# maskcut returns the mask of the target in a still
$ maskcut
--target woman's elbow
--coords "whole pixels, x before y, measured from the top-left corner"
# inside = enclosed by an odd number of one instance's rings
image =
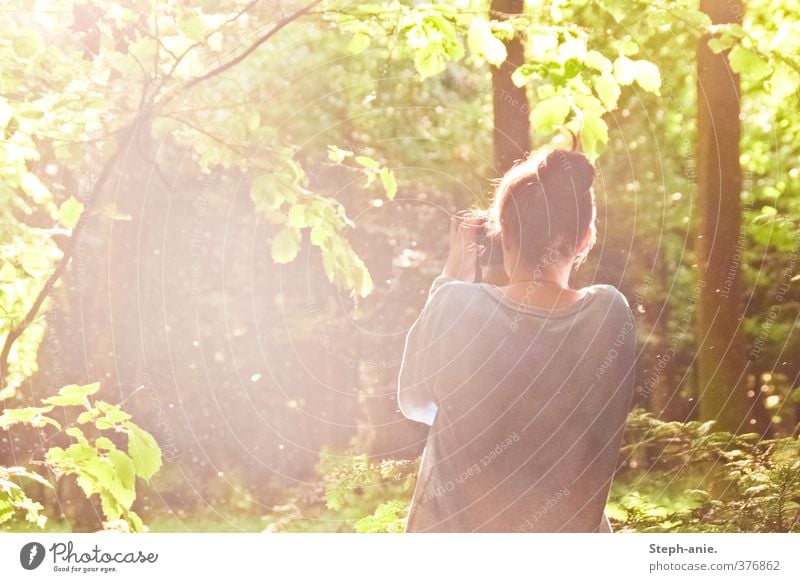
[[[401,390],[398,395],[398,401],[400,412],[407,419],[429,425],[432,425],[437,412],[437,405],[431,401],[416,401],[410,400]]]

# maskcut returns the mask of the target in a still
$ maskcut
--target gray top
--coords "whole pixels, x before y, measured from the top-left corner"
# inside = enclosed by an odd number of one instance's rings
[[[431,425],[406,530],[412,532],[579,532],[610,531],[603,511],[618,458],[622,431],[632,398],[635,343],[634,319],[626,298],[613,285],[589,285],[575,303],[563,309],[546,309],[510,300],[501,289],[487,284],[467,283],[440,276],[433,282],[426,306],[408,333],[399,379],[398,399],[401,411],[409,419]]]

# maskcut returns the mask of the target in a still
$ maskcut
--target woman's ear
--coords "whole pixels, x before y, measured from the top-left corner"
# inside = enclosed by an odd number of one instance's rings
[[[595,241],[595,234],[593,228],[590,226],[587,230],[579,246],[575,252],[575,256],[573,259],[572,266],[577,269],[585,260]]]
[[[592,230],[590,226],[587,230],[576,252],[576,256],[580,256],[585,254],[587,250],[588,250],[592,240]]]
[[[501,246],[504,253],[508,252],[510,249],[510,242],[506,236],[504,234],[502,230],[501,230],[500,234],[499,234],[501,242]]]

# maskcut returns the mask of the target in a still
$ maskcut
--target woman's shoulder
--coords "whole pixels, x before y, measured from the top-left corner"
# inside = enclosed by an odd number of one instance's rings
[[[433,282],[430,289],[429,296],[431,300],[444,301],[451,301],[472,296],[480,292],[481,283],[468,282],[443,275],[439,275]]]
[[[616,301],[623,301],[627,306],[628,302],[627,299],[623,293],[615,285],[604,283],[596,283],[583,288],[584,292],[596,293],[610,298]]]
[[[584,294],[593,294],[603,299],[598,303],[605,304],[606,308],[614,311],[627,318],[633,319],[633,313],[628,300],[624,293],[612,284],[599,283],[583,288]]]
[[[497,296],[497,288],[486,283],[468,282],[440,275],[433,282],[430,290],[428,304],[440,307],[449,306],[458,309],[463,309],[468,305],[476,308],[484,300],[493,305],[490,298]],[[592,305],[602,310],[607,314],[613,313],[626,320],[633,320],[633,314],[626,296],[615,285],[603,283],[596,283],[581,289],[582,295],[574,308]],[[575,309],[580,312],[584,309]]]

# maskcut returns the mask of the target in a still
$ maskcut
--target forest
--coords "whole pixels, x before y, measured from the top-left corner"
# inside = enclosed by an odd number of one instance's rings
[[[428,427],[402,418],[395,395],[404,339],[447,255],[449,217],[461,209],[487,207],[498,178],[518,160],[543,147],[569,147],[574,138],[597,167],[598,242],[572,284],[609,283],[623,291],[636,317],[636,390],[606,511],[616,532],[799,532],[800,520],[800,0],[456,0],[451,2],[315,0],[0,0],[0,222],[0,532],[403,532]]]

